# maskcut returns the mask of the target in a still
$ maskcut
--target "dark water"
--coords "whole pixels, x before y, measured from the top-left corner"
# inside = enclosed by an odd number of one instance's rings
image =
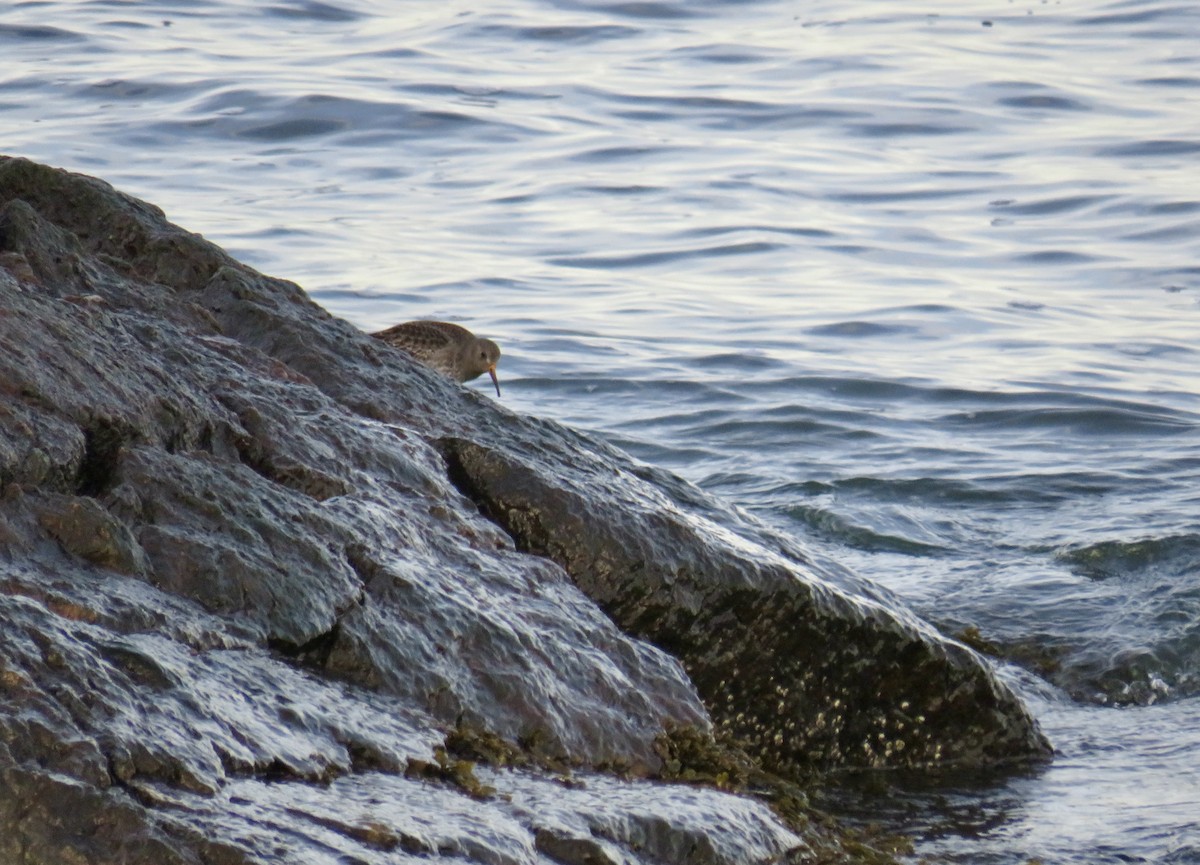
[[[264,270],[299,282],[330,309],[370,329],[414,317],[451,317],[501,341],[506,405],[586,427],[730,500],[823,556],[889,588],[932,623],[997,651],[1060,753],[1048,771],[1002,782],[948,778],[936,790],[848,789],[838,805],[919,834],[918,855],[958,862],[1200,862],[1200,214],[1200,5],[1180,2],[967,2],[915,8],[892,2],[533,2],[406,4],[275,2],[20,2],[0,8],[0,150],[102,175]]]

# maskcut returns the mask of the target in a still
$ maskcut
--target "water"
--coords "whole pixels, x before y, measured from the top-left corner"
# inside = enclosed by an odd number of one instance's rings
[[[886,586],[948,633],[974,633],[1017,663],[1006,668],[1060,752],[1048,771],[1007,781],[947,780],[937,789],[847,791],[839,806],[918,834],[918,854],[961,862],[1200,862],[1200,357],[1200,6],[1166,0],[1091,3],[976,0],[917,8],[893,2],[534,2],[399,4],[356,2],[113,2],[17,2],[0,9],[0,150],[103,176],[264,271],[296,280],[326,307],[370,330],[415,317],[450,317],[500,341],[505,404],[590,429],[730,500],[824,556]]]

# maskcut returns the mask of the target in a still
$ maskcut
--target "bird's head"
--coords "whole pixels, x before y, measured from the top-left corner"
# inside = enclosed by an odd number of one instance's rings
[[[479,338],[466,348],[465,367],[469,374],[467,378],[471,380],[486,372],[491,378],[496,389],[497,397],[501,395],[496,371],[496,367],[501,355],[500,350],[496,343],[489,339]]]

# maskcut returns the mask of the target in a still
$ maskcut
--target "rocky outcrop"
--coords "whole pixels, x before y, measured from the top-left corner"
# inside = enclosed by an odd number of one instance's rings
[[[536,462],[522,458],[519,449],[452,439],[440,442],[454,478],[525,550],[552,558],[628,632],[652,642],[680,658],[715,720],[763,765],[785,775],[801,774],[815,766],[911,767],[981,766],[1044,753],[1045,743],[1017,701],[964,646],[945,641],[916,619],[873,598],[848,596],[797,563],[747,541],[696,513],[687,513],[618,476],[617,483],[594,476],[591,483],[564,485],[560,479],[600,473],[566,451],[552,464],[542,452]]]
[[[726,794],[598,775],[655,776],[666,729],[721,727],[767,766],[784,774],[818,766],[981,765],[1042,758],[1048,749],[1026,712],[977,657],[880,600],[851,595],[825,582],[796,554],[756,541],[755,528],[683,483],[639,468],[620,453],[556,425],[520,416],[423,368],[318,308],[296,285],[262,276],[103,182],[17,159],[0,159],[0,707],[0,862],[480,861],[485,862],[764,862],[802,854],[808,845],[759,803]],[[446,745],[448,733],[481,730],[521,752],[522,766],[475,771]]]

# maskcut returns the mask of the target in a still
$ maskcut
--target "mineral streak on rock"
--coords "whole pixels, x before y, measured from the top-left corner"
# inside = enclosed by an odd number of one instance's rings
[[[552,424],[515,416],[326,314],[295,285],[262,276],[102,181],[0,156],[0,862],[197,863],[475,861],[769,862],[802,855],[806,845],[757,801],[589,775],[596,767],[619,766],[636,775],[663,769],[656,745],[666,729],[694,728],[702,738],[716,720],[771,765],[985,763],[1041,755],[1045,746],[1026,714],[974,656],[887,607],[853,600],[700,516],[713,503],[674,479],[656,480],[619,453]],[[466,726],[521,748],[529,762],[491,772],[472,796],[443,779],[406,775],[412,765],[436,765],[449,731]],[[587,791],[566,797],[541,766],[571,766]]]

